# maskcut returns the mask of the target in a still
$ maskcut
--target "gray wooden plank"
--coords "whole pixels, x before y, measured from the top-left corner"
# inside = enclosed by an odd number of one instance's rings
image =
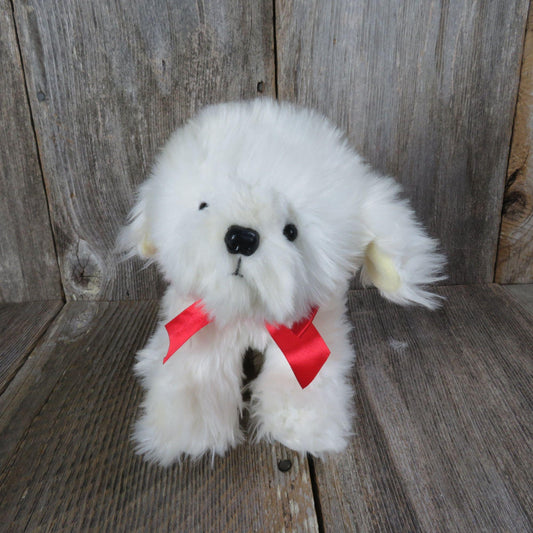
[[[518,284],[514,285],[507,285],[503,288],[510,294],[529,312],[533,314],[533,284]]]
[[[513,130],[512,144],[509,159],[503,204],[502,217],[496,269],[495,281],[499,283],[533,283],[533,165],[530,159],[533,141],[533,9],[530,9],[525,40],[517,105]]]
[[[3,392],[41,336],[62,307],[63,301],[42,301],[40,302],[14,303],[0,304],[0,394]]]
[[[351,292],[349,305],[354,327],[353,336],[358,355],[356,375],[358,418],[355,437],[347,451],[327,462],[316,461],[315,469],[325,531],[353,531],[355,523],[358,531],[530,531],[533,526],[533,472],[531,468],[533,420],[533,325],[501,287],[490,286],[444,287],[438,291],[447,298],[442,309],[433,313],[418,309],[405,309],[383,302],[375,292]]]
[[[276,2],[276,32],[279,97],[317,108],[348,132],[349,141],[379,170],[398,177],[417,212],[432,234],[440,239],[449,258],[450,281],[454,283],[492,282],[501,214],[503,191],[529,0],[510,0],[503,2],[472,2],[468,0],[403,1],[399,2],[339,0],[335,2],[281,0]]]
[[[13,3],[28,81],[29,95],[42,154],[42,162],[48,190],[61,271],[67,299],[143,299],[157,296],[162,287],[154,267],[142,270],[138,262],[117,263],[113,251],[117,232],[133,203],[133,192],[140,181],[146,177],[157,150],[175,128],[201,105],[213,102],[274,93],[273,19],[271,2],[221,1],[153,1],[87,2],[83,0],[47,3],[31,0]]]
[[[71,302],[64,306],[61,312],[50,326],[38,346],[29,356],[0,398],[0,466],[0,471],[5,467],[25,432],[57,384],[62,375],[71,363],[71,349],[75,340],[86,335],[96,317],[103,315],[109,303]],[[82,354],[86,354],[87,348],[74,344]]]
[[[155,322],[157,307],[154,302],[69,302],[64,308],[45,339],[19,374],[28,366],[35,366],[17,386],[24,396],[11,397],[6,410],[4,396],[0,397],[0,417],[11,419],[0,428],[0,442],[12,433],[15,419],[21,416],[28,421],[0,474],[0,523],[9,530],[174,531],[318,531],[307,459],[277,445],[241,446],[221,458],[188,462],[166,469],[147,464],[134,454],[129,438],[132,424],[137,415],[141,392],[131,372],[134,352],[144,343]],[[287,473],[277,469],[278,460],[291,458],[292,467]]]
[[[2,74],[0,78],[0,123],[2,127],[2,143],[0,154],[0,302],[15,302],[31,300],[62,298],[60,278],[59,273],[36,146],[26,94],[11,5],[9,0],[0,0],[0,67]]]

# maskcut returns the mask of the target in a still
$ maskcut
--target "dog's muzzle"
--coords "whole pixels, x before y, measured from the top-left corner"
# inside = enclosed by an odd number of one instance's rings
[[[250,228],[246,228],[232,224],[228,229],[224,239],[227,249],[230,254],[240,254],[246,256],[250,256],[259,248],[260,237],[258,232]]]

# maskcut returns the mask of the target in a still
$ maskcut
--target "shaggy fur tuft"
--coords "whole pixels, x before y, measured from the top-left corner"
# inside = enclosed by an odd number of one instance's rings
[[[245,407],[250,410],[256,438],[276,439],[294,450],[316,454],[343,449],[352,430],[353,396],[349,377],[354,355],[348,339],[349,325],[345,318],[345,294],[350,278],[361,268],[363,282],[376,285],[384,297],[401,304],[417,303],[433,309],[439,301],[424,287],[442,278],[443,257],[436,252],[436,242],[425,234],[405,200],[399,199],[400,187],[391,179],[378,176],[348,145],[338,130],[316,113],[265,99],[241,103],[230,103],[208,107],[174,134],[161,153],[150,177],[140,188],[129,222],[119,236],[119,248],[128,257],[136,255],[157,263],[169,284],[162,303],[161,321],[146,347],[138,353],[135,370],[146,390],[141,416],[134,429],[138,452],[166,466],[186,455],[221,454],[242,440],[239,417]],[[320,308],[314,323],[332,353],[314,381],[304,389],[299,386],[286,360],[265,329],[265,322],[291,325],[306,316],[314,305]],[[161,363],[169,345],[164,325],[199,298],[214,321],[192,337],[165,365]],[[252,398],[246,407],[241,397],[243,355],[249,347],[264,353],[264,365],[258,377],[248,385]],[[257,250],[250,254],[230,253],[224,240],[231,226],[251,229],[259,235]],[[287,225],[296,227],[297,237],[288,239]]]

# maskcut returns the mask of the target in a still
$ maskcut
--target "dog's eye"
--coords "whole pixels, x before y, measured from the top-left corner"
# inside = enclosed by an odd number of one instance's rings
[[[208,205],[206,202],[201,202],[199,205],[199,210],[202,210],[209,206]]]
[[[284,227],[283,232],[284,236],[290,241],[294,241],[297,237],[298,235],[298,231],[295,225],[291,223],[289,223]]]

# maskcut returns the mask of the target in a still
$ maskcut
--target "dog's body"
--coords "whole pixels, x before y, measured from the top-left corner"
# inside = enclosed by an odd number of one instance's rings
[[[354,272],[363,267],[362,278],[378,287],[384,296],[398,303],[418,303],[433,308],[437,299],[421,287],[438,279],[444,259],[435,252],[435,242],[427,237],[415,221],[408,205],[397,197],[399,188],[391,179],[378,176],[347,146],[340,133],[321,117],[308,111],[263,99],[250,102],[211,106],[175,133],[160,156],[149,180],[141,186],[138,202],[120,239],[122,249],[156,260],[169,284],[162,306],[161,322],[145,348],[139,352],[136,370],[146,389],[142,415],[134,433],[140,452],[166,465],[186,454],[196,457],[208,452],[221,454],[242,439],[238,418],[244,407],[241,392],[244,354],[249,347],[264,353],[264,364],[258,377],[252,382],[249,408],[257,437],[273,438],[296,450],[318,454],[342,449],[351,431],[352,393],[349,375],[354,355],[348,339],[349,326],[345,317],[345,291]],[[267,330],[266,323],[290,326],[309,315],[311,308],[319,308],[313,323],[332,353],[314,380],[302,389],[285,357]],[[163,365],[170,340],[163,326],[199,299],[212,322],[195,334]]]

